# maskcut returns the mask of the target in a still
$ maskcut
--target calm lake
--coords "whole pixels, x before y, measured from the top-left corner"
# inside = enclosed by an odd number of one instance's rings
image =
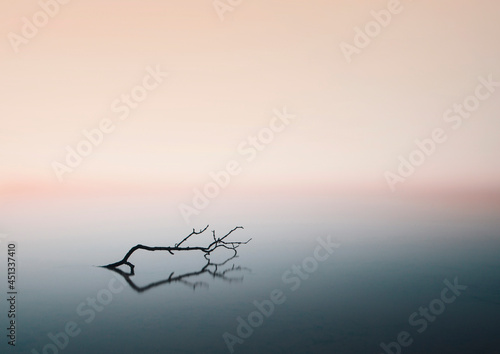
[[[499,353],[498,319],[500,314],[500,225],[498,212],[403,202],[389,199],[351,200],[280,198],[276,197],[237,199],[223,205],[215,203],[187,224],[179,215],[176,202],[157,197],[89,198],[75,199],[56,198],[7,201],[0,207],[6,221],[1,251],[6,256],[8,240],[17,242],[16,346],[11,348],[3,334],[2,352],[33,353],[399,353]],[[221,237],[236,226],[244,226],[228,236],[231,241],[252,241],[238,248],[238,257],[210,272],[199,273],[207,262],[200,251],[179,253],[136,251],[130,259],[135,265],[135,274],[128,277],[98,266],[118,261],[137,243],[152,246],[174,246],[194,229],[199,230],[208,225],[207,231],[188,240],[189,245],[207,245],[213,240],[211,230]],[[233,255],[228,249],[218,249],[211,257],[213,263],[221,262]],[[8,302],[3,300],[1,325],[6,333]],[[4,277],[2,291],[7,297]],[[6,273],[4,260],[2,274]]]

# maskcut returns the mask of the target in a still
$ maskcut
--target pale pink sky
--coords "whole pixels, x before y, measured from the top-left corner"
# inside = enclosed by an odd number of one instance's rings
[[[372,18],[369,11],[385,9],[388,1],[262,0],[244,1],[221,21],[209,0],[128,1],[74,0],[67,4],[16,54],[7,40],[8,32],[20,33],[23,17],[30,17],[41,8],[36,1],[0,2],[0,33],[5,37],[0,46],[0,182],[4,191],[20,185],[24,188],[87,188],[100,185],[114,185],[124,189],[135,186],[188,189],[202,185],[212,171],[221,170],[232,158],[241,162],[243,170],[233,188],[250,191],[278,186],[292,190],[374,189],[388,191],[383,172],[398,169],[398,155],[407,156],[415,147],[413,140],[429,137],[434,128],[444,128],[449,137],[406,182],[397,186],[402,192],[444,186],[481,190],[500,187],[500,138],[500,88],[456,131],[441,119],[444,111],[475,91],[478,77],[491,75],[500,81],[500,47],[498,43],[500,1],[400,1],[404,11],[394,16],[391,22],[349,65],[339,47],[341,42],[353,43],[355,26],[363,27]],[[74,147],[82,138],[81,130],[94,128],[107,116],[117,127],[60,185],[50,163],[64,161],[66,145]],[[123,122],[110,109],[111,102],[142,81],[147,66],[158,66],[171,75]],[[285,107],[298,117],[248,164],[237,152],[238,144],[270,123],[274,109]]]

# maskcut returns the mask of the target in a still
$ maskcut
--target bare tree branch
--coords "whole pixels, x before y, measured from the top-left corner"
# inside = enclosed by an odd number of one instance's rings
[[[206,269],[210,265],[215,265],[216,269],[218,265],[224,265],[228,260],[222,264],[217,265],[210,262],[208,258],[211,252],[221,247],[234,251],[233,257],[229,259],[235,258],[237,255],[237,249],[240,245],[248,243],[251,239],[244,241],[233,241],[229,242],[224,240],[236,230],[244,227],[238,226],[229,231],[228,233],[220,238],[216,237],[215,231],[211,231],[214,241],[205,247],[197,246],[180,247],[180,245],[194,235],[200,235],[208,229],[209,225],[204,228],[199,231],[194,230],[181,241],[173,246],[163,247],[152,247],[139,244],[131,248],[120,261],[103,266],[102,267],[115,270],[119,273],[128,274],[116,268],[122,265],[128,265],[131,270],[128,276],[133,276],[135,266],[131,263],[128,260],[134,252],[140,249],[150,251],[167,251],[174,256],[174,252],[189,251],[193,251],[197,250],[203,252],[205,258],[209,261],[202,270]],[[173,272],[169,278],[171,281],[172,279]]]
[[[179,246],[190,237],[193,235],[195,235],[203,233],[209,226],[208,224],[204,229],[199,231],[200,232],[196,232],[194,228],[193,229],[192,233],[191,233],[183,239],[180,243],[176,244],[175,243],[175,247],[177,247]]]

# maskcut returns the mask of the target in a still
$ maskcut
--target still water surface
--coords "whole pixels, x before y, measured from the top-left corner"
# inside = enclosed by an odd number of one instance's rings
[[[341,208],[321,208],[322,212],[276,210],[276,206],[268,204],[245,215],[233,212],[206,214],[212,222],[207,232],[214,229],[220,236],[241,223],[246,229],[234,231],[230,239],[237,241],[253,240],[239,248],[238,257],[218,271],[234,266],[242,268],[226,273],[232,282],[204,273],[168,283],[171,272],[176,276],[199,272],[206,262],[200,253],[170,255],[166,252],[137,251],[130,259],[136,266],[136,274],[128,279],[138,288],[133,288],[118,273],[97,266],[120,260],[131,247],[139,243],[154,246],[168,246],[180,241],[195,226],[178,223],[173,226],[149,209],[144,212],[133,202],[127,207],[125,202],[111,213],[111,205],[95,206],[94,202],[84,201],[77,207],[59,201],[42,210],[43,202],[32,204],[27,223],[23,223],[23,212],[13,204],[6,212],[10,218],[8,235],[18,243],[18,331],[16,353],[53,353],[52,339],[69,326],[69,341],[59,334],[61,353],[229,353],[231,348],[237,353],[384,353],[383,342],[396,353],[394,341],[404,331],[402,353],[499,353],[498,321],[500,309],[500,225],[491,214],[475,217],[422,211],[397,206],[381,207],[376,215],[369,212],[373,206],[359,212],[340,212]],[[190,244],[208,244],[212,236],[208,233],[191,240]],[[330,253],[322,244],[328,243],[328,234],[338,246]],[[268,305],[265,315],[256,315],[256,302]],[[220,261],[232,254],[219,252],[212,259]],[[280,300],[269,308],[273,290]],[[136,291],[160,281],[164,282],[143,291]],[[445,287],[448,303],[440,301]],[[257,326],[248,328],[238,318]],[[431,306],[427,315],[418,312]],[[196,229],[206,226],[200,222]]]

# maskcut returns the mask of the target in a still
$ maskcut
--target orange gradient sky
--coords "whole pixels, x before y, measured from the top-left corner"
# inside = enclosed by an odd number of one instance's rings
[[[66,191],[112,185],[119,188],[193,189],[208,181],[210,172],[223,169],[230,159],[240,161],[243,170],[230,188],[248,192],[277,186],[290,190],[378,190],[389,192],[384,176],[385,170],[397,171],[399,155],[406,156],[415,148],[414,140],[428,138],[434,129],[443,128],[449,137],[408,180],[396,187],[401,193],[443,186],[481,191],[500,188],[500,138],[500,88],[456,131],[441,118],[446,110],[473,93],[479,78],[491,75],[500,82],[500,47],[498,43],[500,1],[401,1],[402,10],[349,64],[340,50],[340,42],[353,43],[356,26],[363,28],[372,18],[369,11],[386,9],[388,1],[264,0],[244,1],[221,21],[209,0],[135,0],[121,1],[73,0],[64,6],[37,35],[15,53],[7,38],[9,32],[20,33],[23,17],[31,18],[41,8],[36,1],[0,2],[0,32],[5,36],[0,45],[0,180],[2,191],[57,189]],[[103,118],[110,118],[117,128],[59,184],[51,165],[53,161],[65,162],[66,146],[74,147],[83,138],[82,129],[95,129]],[[170,75],[122,122],[110,107],[112,102],[141,82],[147,68],[159,66]],[[238,144],[268,125],[274,110],[285,108],[297,118],[249,163],[237,151]]]

